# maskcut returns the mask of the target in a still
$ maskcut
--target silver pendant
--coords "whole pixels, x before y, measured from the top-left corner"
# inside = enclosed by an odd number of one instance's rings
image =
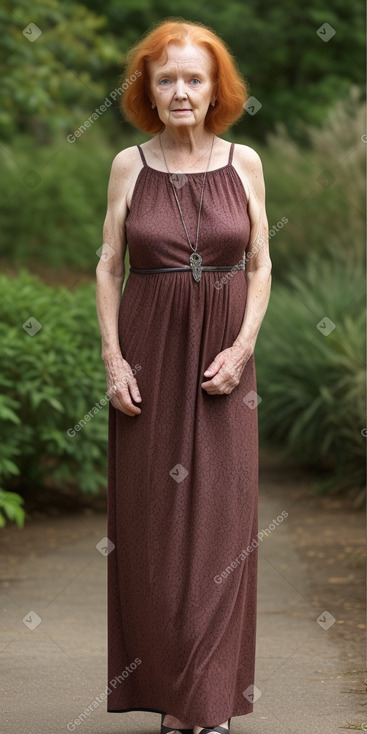
[[[193,252],[190,256],[190,266],[192,270],[193,277],[196,282],[199,282],[201,278],[202,270],[201,266],[202,260],[202,258],[199,253],[195,252]]]

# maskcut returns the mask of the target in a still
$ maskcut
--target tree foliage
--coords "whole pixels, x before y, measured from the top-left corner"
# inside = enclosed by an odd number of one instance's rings
[[[312,0],[311,4],[298,4],[291,0],[284,0],[280,3],[271,3],[260,0],[229,0],[225,3],[220,0],[206,0],[200,3],[189,0],[182,0],[177,14],[184,19],[207,24],[227,43],[250,87],[250,94],[256,97],[263,106],[253,117],[247,112],[237,125],[239,133],[246,134],[251,138],[265,139],[267,132],[274,130],[277,122],[281,121],[292,135],[302,138],[298,125],[299,120],[316,125],[320,124],[335,101],[344,97],[351,83],[364,87],[364,55],[365,37],[362,5],[357,3],[346,4],[340,0],[334,0],[326,6],[322,0]],[[87,5],[97,13],[104,12],[108,20],[110,32],[115,33],[123,52],[154,24],[175,14],[170,0],[161,0],[153,3],[148,0],[113,0],[105,4],[104,0],[87,0]],[[323,29],[326,23],[332,27]]]
[[[16,0],[15,7],[9,0],[5,0],[0,10],[0,20],[9,31],[0,35],[0,93],[2,101],[2,109],[0,115],[0,136],[8,140],[19,131],[33,135],[39,143],[49,142],[51,133],[72,129],[88,109],[92,107],[105,96],[106,75],[109,68],[122,61],[121,52],[112,34],[106,30],[107,18],[75,2],[60,3],[55,0],[34,0],[31,9],[27,0]]]
[[[3,105],[0,117],[0,136],[9,139],[14,132],[23,130],[33,133],[41,143],[54,131],[67,132],[116,86],[127,49],[154,25],[172,15],[172,0],[123,0],[86,0],[84,4],[75,2],[59,3],[55,0],[34,0],[31,11],[27,0],[5,1],[0,11],[0,19],[10,31],[0,36],[0,90]],[[292,136],[300,136],[298,121],[319,125],[335,100],[343,98],[352,83],[364,86],[364,25],[361,5],[334,0],[327,6],[320,0],[304,5],[285,0],[280,3],[265,3],[261,0],[227,0],[206,0],[199,4],[193,0],[182,0],[179,7],[179,17],[208,25],[227,43],[250,87],[250,94],[260,101],[261,108],[253,115],[246,111],[236,127],[239,133],[262,140],[281,121]],[[42,31],[36,39],[32,32],[22,33],[32,23]],[[120,120],[116,105],[111,134]]]

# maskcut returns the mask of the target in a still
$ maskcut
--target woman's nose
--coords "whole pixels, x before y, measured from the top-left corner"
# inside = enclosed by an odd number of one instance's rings
[[[185,97],[187,96],[187,92],[186,92],[184,83],[182,82],[177,82],[175,88],[175,97],[180,99]]]

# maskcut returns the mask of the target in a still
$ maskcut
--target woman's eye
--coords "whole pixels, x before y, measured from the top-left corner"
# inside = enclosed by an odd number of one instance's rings
[[[159,84],[166,86],[166,83],[170,83],[170,79],[166,78],[164,78],[160,80]],[[200,84],[200,79],[194,77],[191,81],[196,83],[193,85],[195,86],[198,84]]]

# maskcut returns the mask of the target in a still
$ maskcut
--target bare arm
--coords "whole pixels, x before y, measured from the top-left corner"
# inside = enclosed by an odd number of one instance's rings
[[[269,251],[268,224],[265,205],[265,187],[261,159],[255,151],[251,150],[243,154],[243,164],[249,183],[250,191],[248,208],[251,224],[250,240],[246,252],[246,263],[247,295],[245,312],[241,328],[232,346],[219,353],[204,373],[204,377],[212,377],[200,385],[210,394],[229,394],[238,384],[245,365],[254,351],[257,337],[269,302],[271,286],[271,263]]]
[[[247,296],[245,313],[241,329],[233,345],[243,348],[245,355],[248,351],[253,352],[261,325],[266,312],[270,296],[271,284],[271,263],[269,249],[268,224],[265,205],[265,186],[261,161],[257,153],[252,150],[251,159],[247,163],[247,170],[250,184],[249,213],[251,224],[250,240],[246,252],[246,262]]]
[[[127,213],[126,196],[129,183],[129,163],[127,151],[122,151],[115,158],[112,163],[108,188],[108,202],[107,211],[103,227],[103,250],[96,271],[96,304],[102,344],[102,358],[105,364],[108,392],[114,407],[131,416],[141,413],[141,409],[133,404],[131,398],[137,401],[141,400],[137,382],[128,364],[121,353],[118,334],[118,316],[121,297],[121,291],[124,278],[124,261],[126,249],[124,226]]]

